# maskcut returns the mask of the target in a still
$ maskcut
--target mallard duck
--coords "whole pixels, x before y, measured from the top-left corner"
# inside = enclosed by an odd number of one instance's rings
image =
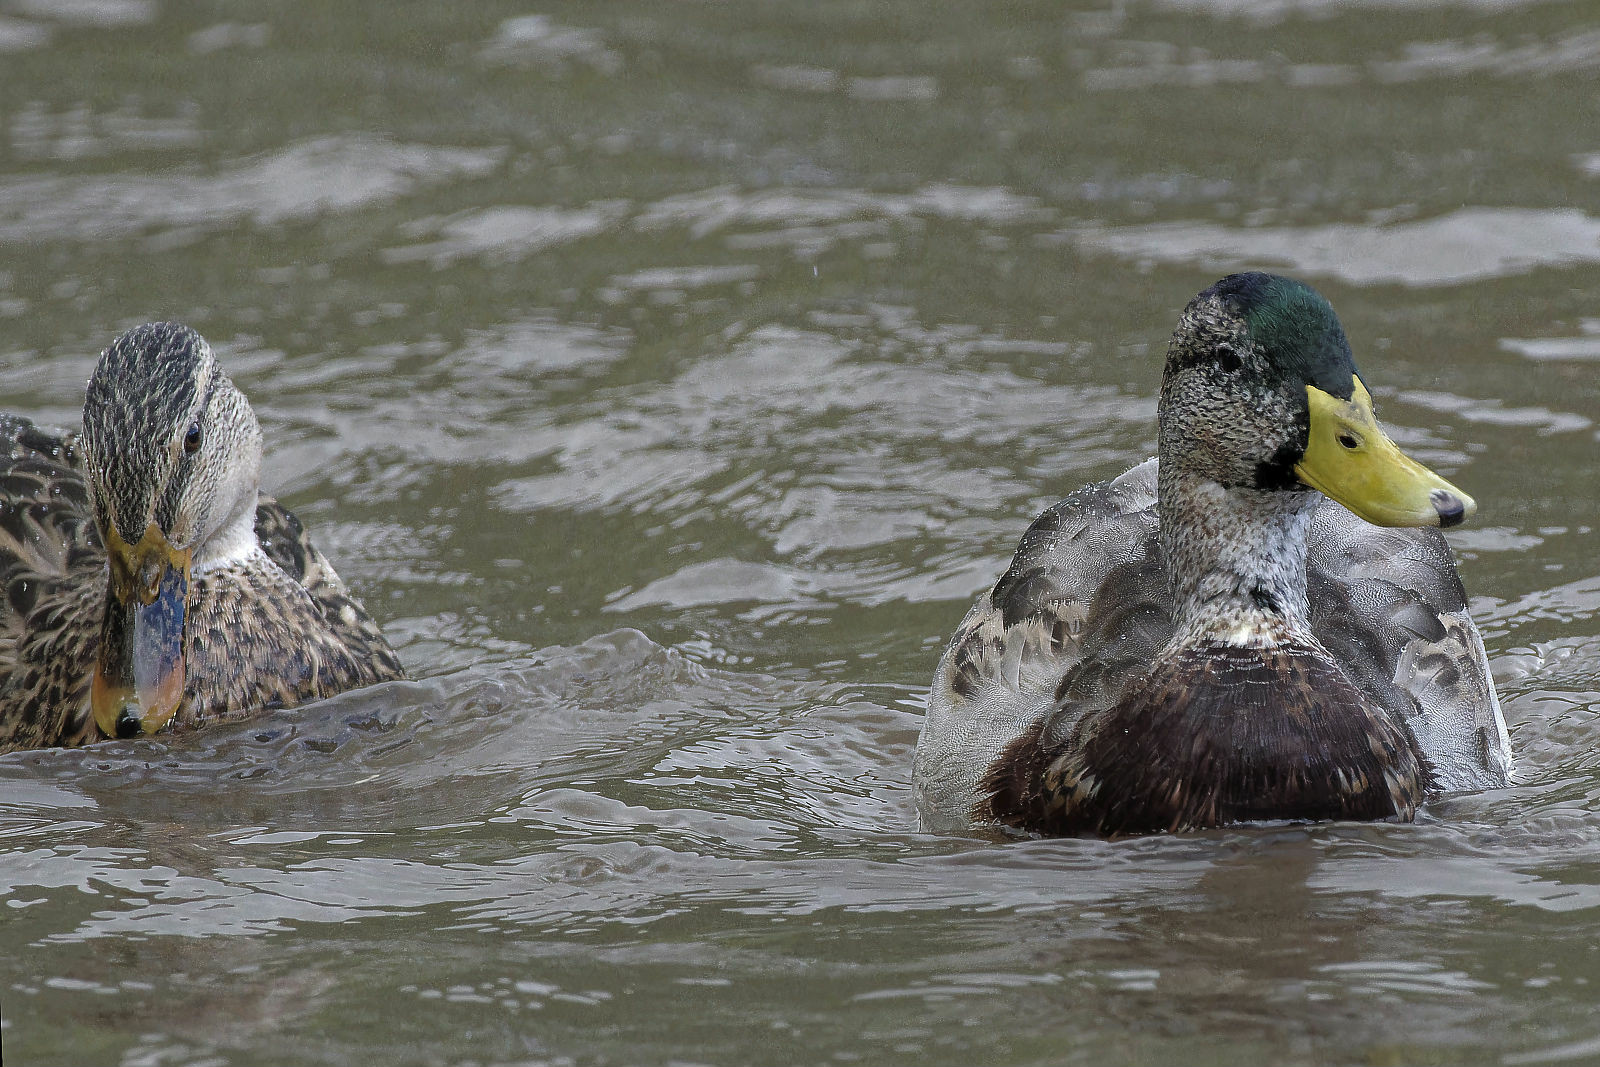
[[[1044,512],[1025,533],[1008,570],[965,616],[937,667],[915,760],[914,791],[923,823],[933,830],[993,826],[1034,834],[1119,836],[1271,820],[1409,820],[1429,793],[1504,785],[1511,765],[1509,740],[1485,652],[1441,528],[1459,523],[1476,508],[1467,494],[1402,453],[1380,427],[1344,332],[1329,302],[1301,281],[1244,272],[1220,280],[1187,304],[1169,347],[1160,397],[1158,456],[1111,481],[1087,486]]]
[[[20,416],[0,416],[0,689],[0,751],[130,737],[266,708],[285,707],[402,675],[400,662],[369,615],[310,541],[297,518],[258,488],[263,435],[248,401],[223,373],[204,338],[182,324],[152,323],[129,330],[104,350],[87,386],[82,432],[66,435],[45,431]]]

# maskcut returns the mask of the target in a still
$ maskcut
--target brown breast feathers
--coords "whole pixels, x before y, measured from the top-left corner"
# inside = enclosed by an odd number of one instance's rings
[[[1111,710],[1087,714],[1059,740],[1052,740],[1051,715],[1005,748],[985,776],[977,818],[1043,834],[1111,836],[1196,829],[1260,820],[1411,820],[1427,786],[1428,770],[1406,729],[1369,703],[1323,654],[1309,647],[1250,648],[1215,643],[1187,649],[1135,682]]]

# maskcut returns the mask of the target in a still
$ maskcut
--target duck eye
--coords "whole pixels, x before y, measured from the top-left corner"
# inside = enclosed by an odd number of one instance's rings
[[[197,422],[190,426],[183,439],[183,449],[188,454],[194,454],[200,447],[202,439],[201,430]]]
[[[1359,446],[1360,442],[1359,438],[1348,431],[1341,431],[1337,437],[1338,443],[1345,448],[1349,450],[1354,450]]]

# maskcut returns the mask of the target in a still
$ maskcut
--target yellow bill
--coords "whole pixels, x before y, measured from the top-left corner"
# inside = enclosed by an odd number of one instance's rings
[[[192,553],[175,549],[152,522],[136,545],[127,545],[112,526],[107,532],[110,574],[98,660],[91,688],[91,706],[97,726],[109,737],[129,737],[160,730],[178,710],[184,695],[186,676],[184,631]]]
[[[1476,511],[1475,501],[1451,483],[1404,454],[1376,422],[1370,395],[1360,379],[1355,377],[1351,400],[1342,400],[1312,385],[1306,386],[1311,420],[1304,458],[1293,468],[1303,483],[1325,494],[1372,524],[1394,527],[1455,525]]]

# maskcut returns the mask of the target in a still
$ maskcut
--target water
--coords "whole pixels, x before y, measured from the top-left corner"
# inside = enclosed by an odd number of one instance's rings
[[[209,336],[267,429],[267,478],[378,617],[417,679],[202,733],[0,759],[0,1040],[13,1063],[1562,1063],[1600,1060],[1600,588],[1595,503],[1600,477],[1600,7],[1588,3],[1158,0],[1109,7],[913,2],[356,5],[11,0],[0,11],[0,364],[5,408],[73,425],[94,354],[122,327],[177,316]],[[1159,361],[1179,307],[1238,264],[1304,275],[1334,300],[1396,439],[1478,497],[1479,518],[1454,536],[1521,760],[1514,788],[1430,803],[1417,824],[1259,829],[1123,842],[1012,842],[918,834],[907,783],[922,701],[941,644],[1042,506],[1150,454]]]

